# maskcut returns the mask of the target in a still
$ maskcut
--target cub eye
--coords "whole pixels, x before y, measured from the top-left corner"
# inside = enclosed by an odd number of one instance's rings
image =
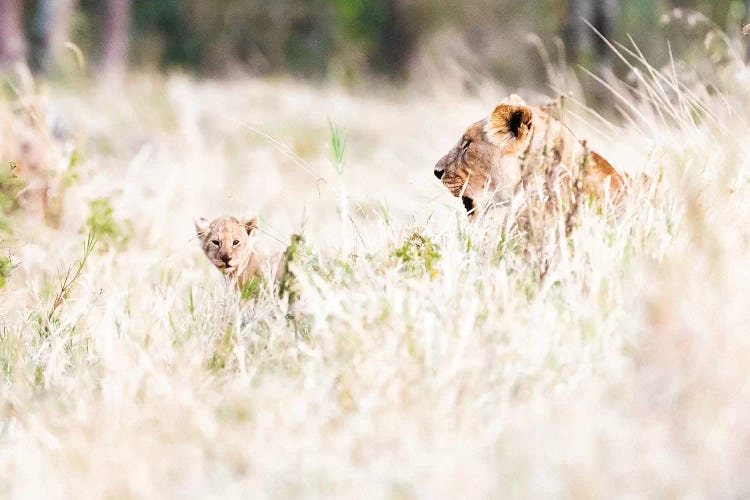
[[[468,148],[472,141],[471,140],[471,139],[464,137],[462,143],[462,150],[464,151]]]
[[[219,240],[212,240],[211,243],[216,246],[218,247],[220,244]]]
[[[239,240],[234,240],[233,242],[233,246],[237,246],[239,244]]]

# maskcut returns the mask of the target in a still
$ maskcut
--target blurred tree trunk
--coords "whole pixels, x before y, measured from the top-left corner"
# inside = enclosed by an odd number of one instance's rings
[[[22,0],[0,0],[0,67],[20,61],[25,58],[26,48],[22,26]]]
[[[615,22],[619,9],[619,0],[568,0],[568,13],[563,35],[566,43],[569,61],[589,67],[596,66],[604,66],[611,67],[613,59],[612,51],[601,37],[608,40],[612,39]],[[587,25],[586,20],[595,28],[593,30]]]
[[[584,35],[583,29],[585,26],[581,19],[585,14],[587,0],[568,0],[567,18],[564,29],[563,36],[567,52],[568,60],[575,63],[581,61],[581,54],[587,52],[587,50],[584,44],[587,39]]]
[[[66,42],[70,41],[70,37],[73,15],[77,6],[77,0],[39,0],[32,27],[32,52],[31,59],[34,69],[44,74],[48,73],[51,67],[64,51]]]
[[[407,67],[412,55],[416,42],[415,32],[410,25],[411,16],[406,3],[402,0],[384,0],[385,18],[382,35],[382,42],[378,50],[378,55],[375,66],[377,70],[386,73],[402,78],[406,73]]]
[[[750,0],[747,0],[746,4],[745,13],[745,20],[746,26],[750,26]],[[745,58],[746,62],[750,63],[750,41],[746,41],[746,51]],[[745,38],[750,38],[750,34],[749,32]]]
[[[619,12],[619,0],[593,0],[594,5],[593,12],[593,16],[591,22],[599,33],[608,41],[612,41],[614,33],[615,22]],[[594,40],[594,46],[598,63],[609,68],[613,67],[614,57],[614,53],[607,43],[596,33],[592,33]]]
[[[606,41],[612,41],[614,33],[615,21],[619,13],[619,0],[568,0],[568,8],[566,24],[564,28],[563,35],[568,55],[568,61],[573,64],[582,66],[598,74],[613,72],[615,58],[614,54]],[[582,82],[590,99],[591,104],[597,108],[603,108],[611,104],[611,95],[603,86],[586,81]]]
[[[128,61],[128,37],[130,14],[130,0],[105,0],[101,35],[103,47],[101,57],[100,66],[105,78],[118,80],[122,78],[126,72]]]

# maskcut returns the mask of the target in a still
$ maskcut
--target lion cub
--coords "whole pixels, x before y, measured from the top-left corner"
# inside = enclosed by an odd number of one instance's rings
[[[263,259],[254,251],[254,242],[258,229],[258,217],[238,219],[234,217],[222,216],[211,221],[202,217],[196,217],[194,221],[196,232],[203,250],[207,257],[238,289],[243,295],[250,294],[257,286],[262,278],[261,265]]]

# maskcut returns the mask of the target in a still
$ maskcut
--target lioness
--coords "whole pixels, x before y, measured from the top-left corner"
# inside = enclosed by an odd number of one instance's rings
[[[538,173],[548,180],[554,179],[554,185],[546,188],[568,193],[575,184],[583,192],[602,196],[609,192],[613,199],[618,199],[625,189],[625,179],[603,157],[585,147],[564,124],[541,109],[528,106],[518,95],[512,95],[494,109],[490,116],[471,125],[452,149],[438,161],[434,168],[434,174],[455,197],[460,197],[470,218],[487,205],[505,205],[525,188],[528,180]]]
[[[261,278],[261,259],[254,250],[254,242],[258,227],[258,221],[257,217],[238,219],[234,217],[222,216],[211,221],[200,216],[194,219],[195,228],[203,250],[208,259],[237,287],[244,296],[250,292],[249,288],[256,288]]]

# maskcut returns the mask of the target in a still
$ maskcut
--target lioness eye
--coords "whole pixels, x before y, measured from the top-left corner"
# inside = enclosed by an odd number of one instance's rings
[[[210,242],[214,245],[218,247],[220,243],[218,240],[213,240]]]
[[[463,150],[466,150],[472,142],[471,139],[465,138],[463,138],[462,147]]]
[[[239,244],[239,240],[234,240],[233,242],[233,246],[237,246]]]

